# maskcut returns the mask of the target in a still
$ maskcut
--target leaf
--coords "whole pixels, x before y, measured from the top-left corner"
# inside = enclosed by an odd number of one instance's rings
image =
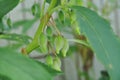
[[[85,34],[97,57],[105,67],[107,69],[110,76],[111,80],[120,80],[120,63],[118,63],[118,62],[120,58],[120,41],[114,34],[110,27],[110,24],[105,20],[99,16],[94,12],[86,8],[78,6],[73,6],[72,8],[75,12],[78,24],[80,26],[80,30]]]
[[[42,64],[39,64],[35,61],[31,59],[26,56],[24,56],[15,52],[16,51],[11,50],[7,48],[0,48],[0,80],[2,79],[3,80],[3,79],[6,80],[52,80],[52,75],[47,71],[49,70],[46,70]]]
[[[0,37],[0,39],[12,40],[22,42],[26,44],[28,44],[30,42],[28,41],[32,39],[28,36],[17,34],[1,34]]]
[[[23,33],[24,33],[29,29],[32,27],[35,22],[36,21],[37,21],[36,17],[35,19],[27,20],[22,20],[14,22],[13,27],[16,28],[21,27],[22,25],[23,29]]]
[[[16,6],[19,2],[19,0],[0,0],[0,18],[1,18],[5,15]]]

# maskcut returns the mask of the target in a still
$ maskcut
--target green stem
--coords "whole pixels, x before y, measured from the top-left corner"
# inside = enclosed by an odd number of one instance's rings
[[[44,14],[44,12],[46,0],[44,0],[42,7],[41,13],[40,16],[42,17]]]
[[[50,11],[54,8],[57,2],[57,0],[52,0],[50,5],[47,11],[49,12]]]
[[[47,24],[52,14],[53,13],[49,13],[55,6],[57,2],[57,0],[52,0],[48,9],[46,13],[41,19],[40,21],[41,21],[39,26],[36,32],[33,40],[25,49],[25,54],[28,54],[35,49],[39,47],[38,40],[40,36],[41,33],[43,32],[44,28]]]

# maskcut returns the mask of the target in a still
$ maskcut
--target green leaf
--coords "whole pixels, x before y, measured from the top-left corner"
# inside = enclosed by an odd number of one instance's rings
[[[5,15],[16,6],[19,2],[19,0],[0,0],[0,18],[1,18]]]
[[[42,64],[39,64],[35,61],[29,58],[28,57],[21,54],[19,54],[14,51],[7,48],[0,48],[0,80],[52,80],[52,75],[48,72],[50,71],[46,70]]]
[[[16,41],[22,42],[26,44],[28,44],[30,42],[28,41],[32,39],[28,36],[17,34],[1,34],[0,37],[0,39],[3,39]]]
[[[80,30],[85,34],[97,57],[105,67],[107,69],[110,76],[111,80],[120,80],[120,63],[118,62],[120,58],[120,41],[114,34],[111,28],[110,29],[110,24],[105,20],[99,16],[94,12],[86,8],[78,6],[73,6],[72,8],[75,12],[78,23],[79,27],[80,25]]]
[[[28,30],[34,25],[35,21],[39,20],[36,18],[34,19],[26,20],[22,20],[14,22],[13,25],[14,28],[17,28],[22,26],[23,30],[23,34],[24,33]]]

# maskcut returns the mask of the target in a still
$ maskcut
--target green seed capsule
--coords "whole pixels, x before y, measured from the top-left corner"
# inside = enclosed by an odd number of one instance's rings
[[[59,17],[60,22],[61,22],[63,25],[65,21],[65,17],[63,11],[59,11],[58,15]]]
[[[49,27],[48,26],[46,32],[48,36],[52,36],[53,33],[51,28]]]
[[[12,23],[10,18],[7,19],[7,24],[10,29],[12,27]]]
[[[33,16],[35,16],[36,15],[38,11],[38,7],[37,4],[33,4],[32,8],[31,9]]]
[[[53,61],[53,63],[52,68],[58,71],[61,71],[61,62],[60,58],[56,57]]]
[[[58,55],[60,51],[63,47],[64,43],[63,37],[59,36],[58,35],[55,39],[54,43],[56,50],[56,52]]]
[[[52,66],[53,64],[53,60],[52,55],[51,57],[50,55],[46,57],[46,63],[48,66]]]
[[[69,45],[68,41],[64,38],[64,45],[61,51],[64,57],[66,57],[66,54],[69,49]]]
[[[42,53],[47,53],[48,52],[47,45],[47,36],[43,33],[40,34],[39,42],[40,48]]]

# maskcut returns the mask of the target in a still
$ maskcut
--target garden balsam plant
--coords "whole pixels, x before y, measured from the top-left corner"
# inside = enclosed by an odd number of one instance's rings
[[[61,68],[61,56],[66,57],[68,53],[68,50],[70,50],[70,42],[74,42],[78,44],[82,45],[88,48],[93,51],[98,60],[103,64],[107,71],[110,77],[110,80],[120,80],[120,70],[119,72],[120,65],[118,62],[120,55],[119,56],[120,48],[120,41],[114,34],[111,28],[109,23],[95,12],[87,8],[83,7],[82,6],[82,0],[78,1],[79,0],[44,0],[41,10],[38,12],[39,7],[35,4],[38,2],[35,2],[31,8],[31,11],[34,17],[35,16],[37,15],[35,14],[40,13],[39,19],[40,23],[36,32],[34,35],[33,39],[28,38],[25,36],[26,37],[23,41],[24,44],[24,40],[31,39],[30,43],[29,40],[26,42],[28,42],[27,46],[21,49],[21,54],[16,54],[20,52],[7,47],[1,47],[0,50],[0,79],[3,80],[52,80],[54,76],[55,76],[62,71]],[[0,35],[0,38],[3,39],[12,40],[16,40],[20,39],[22,35],[16,35],[12,34],[6,35],[7,34],[3,30],[2,18],[10,11],[19,3],[19,0],[0,0],[0,27],[2,31]],[[69,26],[75,36],[79,36],[84,35],[87,40],[77,38],[71,39],[66,38],[62,32],[57,24],[56,19],[56,18],[53,18],[53,13],[55,13],[55,11],[58,16],[57,18],[60,24]],[[45,63],[42,63],[32,59],[28,57],[30,53],[38,48],[40,49],[40,53],[46,54],[45,59]],[[11,22],[9,18],[7,20],[7,25],[11,27]],[[48,3],[49,5],[45,11],[45,4]],[[67,19],[69,22],[69,24],[67,24]]]

